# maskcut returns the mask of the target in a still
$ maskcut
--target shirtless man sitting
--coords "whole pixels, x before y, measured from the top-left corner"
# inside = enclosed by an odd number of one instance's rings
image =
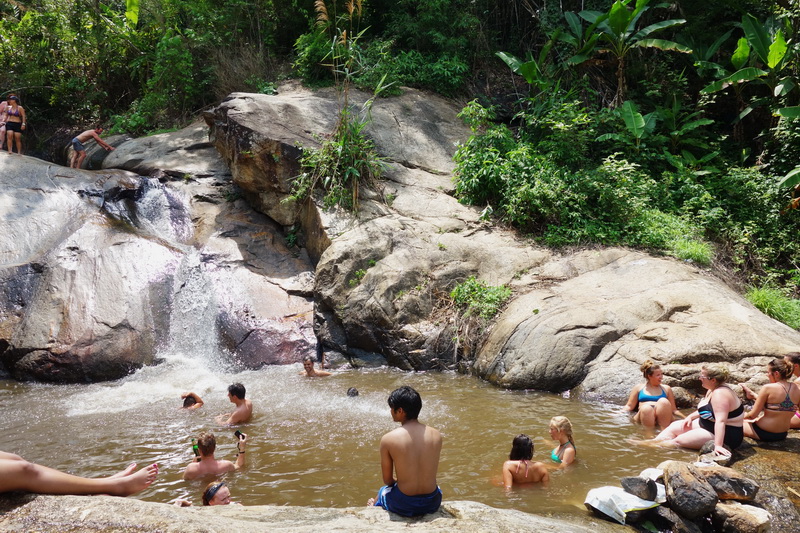
[[[200,455],[200,461],[189,463],[184,472],[183,479],[190,480],[208,476],[217,476],[229,472],[237,471],[241,469],[245,466],[245,450],[247,439],[247,434],[241,434],[237,443],[238,454],[237,455],[236,463],[226,460],[218,460],[213,456],[216,448],[216,441],[213,433],[203,433],[198,437],[197,444]]]
[[[245,387],[240,383],[234,383],[228,387],[228,397],[230,401],[236,405],[234,411],[228,414],[219,415],[216,419],[218,423],[225,425],[232,425],[244,423],[249,421],[252,415],[253,406],[251,401],[245,399],[246,391]]]
[[[422,406],[420,395],[411,387],[405,385],[392,392],[388,399],[393,420],[402,425],[382,437],[380,444],[381,467],[384,486],[379,490],[377,498],[368,500],[368,505],[378,506],[402,516],[418,516],[437,511],[441,503],[442,494],[437,484],[437,474],[442,444],[442,438],[439,431],[418,422],[417,418]]]
[[[71,157],[70,164],[70,168],[80,168],[87,154],[84,144],[90,140],[93,139],[102,147],[108,151],[112,151],[116,149],[108,144],[99,137],[99,134],[103,132],[103,129],[98,127],[84,131],[71,140],[74,151]]]

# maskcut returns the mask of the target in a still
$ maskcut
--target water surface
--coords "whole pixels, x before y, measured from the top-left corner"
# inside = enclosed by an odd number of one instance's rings
[[[192,459],[190,439],[204,430],[213,430],[217,436],[217,457],[235,460],[236,447],[232,429],[215,425],[214,416],[232,410],[226,394],[227,385],[237,380],[244,383],[256,409],[253,421],[240,428],[250,436],[246,470],[227,475],[234,499],[248,505],[262,504],[345,507],[363,505],[381,484],[378,446],[381,435],[397,426],[391,419],[386,400],[389,392],[400,385],[411,385],[421,393],[424,405],[419,419],[440,429],[445,438],[438,479],[446,499],[473,500],[493,506],[555,516],[584,514],[583,501],[589,488],[618,484],[619,477],[633,475],[668,458],[688,460],[692,452],[644,448],[628,444],[625,439],[642,435],[618,406],[591,403],[547,393],[501,390],[472,377],[449,373],[407,373],[391,369],[341,371],[328,378],[308,379],[299,375],[300,365],[267,367],[257,371],[229,373],[191,359],[175,356],[158,366],[146,368],[118,382],[99,384],[61,386],[0,381],[0,450],[17,453],[30,460],[81,475],[106,476],[135,461],[142,465],[156,461],[162,469],[156,484],[135,497],[149,501],[168,502],[179,496],[191,498],[197,506],[204,481],[182,481],[183,467]],[[568,470],[555,472],[548,487],[524,487],[507,493],[500,485],[500,473],[515,434],[526,433],[535,440],[535,459],[547,463],[553,445],[546,430],[550,417],[564,414],[573,421],[579,462]],[[206,406],[190,413],[179,409],[181,393],[192,389],[203,397]],[[346,390],[354,385],[361,392],[357,398],[346,397]]]

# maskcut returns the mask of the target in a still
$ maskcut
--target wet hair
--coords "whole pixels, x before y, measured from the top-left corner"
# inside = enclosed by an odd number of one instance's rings
[[[790,360],[792,365],[796,364],[800,365],[800,352],[792,352],[785,354],[783,357]]]
[[[776,358],[768,363],[768,367],[771,372],[775,371],[779,373],[781,377],[785,380],[791,377],[793,369],[784,359],[780,358]]]
[[[356,397],[360,394],[359,393],[358,389],[354,387],[350,387],[347,391],[347,396],[350,397]]]
[[[203,505],[205,506],[209,506],[211,501],[219,490],[221,488],[227,484],[223,482],[212,481],[208,484],[204,490],[202,497]]]
[[[313,365],[316,362],[314,357],[309,355],[308,355],[303,358],[303,363],[309,362]]]
[[[408,420],[416,420],[422,407],[422,403],[420,395],[416,390],[409,386],[402,386],[392,392],[388,398],[389,407],[395,410],[402,408]]]
[[[192,406],[196,404],[197,400],[192,396],[186,396],[184,399],[183,404],[183,408],[187,408]]]
[[[200,434],[197,440],[197,445],[201,455],[206,456],[212,455],[215,451],[216,447],[216,440],[214,434],[210,432],[205,432]]]
[[[573,433],[572,426],[570,421],[567,417],[563,416],[556,416],[551,419],[550,423],[550,427],[555,427],[558,431],[562,431],[566,434],[569,441],[574,445]]]
[[[511,451],[509,455],[509,460],[528,460],[532,459],[534,449],[534,445],[531,439],[526,434],[520,434],[513,439]]]
[[[234,383],[228,387],[228,391],[231,395],[235,396],[240,399],[245,399],[246,390],[243,384],[239,383]]]
[[[726,383],[730,376],[729,372],[726,368],[719,365],[713,365],[709,366],[705,365],[700,368],[707,373],[708,378],[716,380],[718,384]]]
[[[655,371],[660,369],[662,367],[649,359],[648,359],[641,365],[640,369],[645,379],[648,379]]]

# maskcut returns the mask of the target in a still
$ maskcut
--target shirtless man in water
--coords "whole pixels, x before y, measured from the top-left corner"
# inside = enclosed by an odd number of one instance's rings
[[[213,433],[203,433],[198,437],[197,444],[200,455],[200,461],[189,463],[184,472],[183,479],[190,480],[208,476],[217,476],[229,472],[237,471],[241,469],[245,466],[245,450],[247,439],[247,435],[242,433],[237,444],[237,456],[236,463],[226,460],[218,460],[213,456],[216,448],[216,441]]]
[[[108,151],[113,151],[115,148],[103,141],[98,135],[104,130],[100,127],[84,131],[71,140],[74,151],[71,157],[70,164],[70,168],[80,168],[87,154],[84,144],[90,140],[93,139],[102,147]]]
[[[23,491],[41,494],[57,494],[86,495],[105,494],[117,496],[128,496],[143,490],[152,484],[158,473],[158,465],[154,464],[136,471],[136,464],[132,463],[123,471],[106,478],[86,478],[69,474],[27,461],[17,455],[0,451],[0,493],[14,491]]]
[[[314,365],[314,358],[311,356],[306,356],[303,361],[304,371],[299,374],[308,377],[324,377],[331,376],[331,373],[323,370],[315,370]]]
[[[244,423],[249,421],[252,415],[253,406],[250,400],[245,399],[246,391],[245,387],[240,383],[234,383],[228,387],[228,397],[230,401],[236,405],[234,411],[228,414],[219,415],[216,419],[218,423],[225,425],[232,425]]]
[[[384,486],[379,490],[377,498],[368,500],[368,505],[378,506],[402,516],[417,516],[437,511],[441,503],[442,494],[437,484],[437,474],[442,444],[442,438],[439,431],[420,423],[417,418],[422,406],[420,395],[412,387],[404,386],[392,392],[388,399],[392,417],[395,422],[399,422],[401,426],[383,436],[380,443],[381,467]]]

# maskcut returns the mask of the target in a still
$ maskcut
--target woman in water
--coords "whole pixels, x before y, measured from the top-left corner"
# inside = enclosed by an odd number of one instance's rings
[[[22,143],[22,132],[25,131],[27,123],[25,109],[19,105],[19,100],[17,96],[12,95],[7,98],[7,107],[5,112],[6,118],[6,135],[7,149],[10,154],[13,151],[12,146],[16,143],[18,153],[23,154]]]
[[[637,411],[632,420],[649,428],[653,428],[657,425],[664,429],[673,421],[673,415],[682,416],[677,408],[671,387],[667,385],[662,385],[663,373],[659,365],[648,359],[641,365],[640,370],[645,378],[645,382],[634,387],[630,394],[628,401],[623,409],[630,412]]]
[[[86,478],[69,474],[27,461],[17,455],[0,451],[0,493],[14,491],[23,491],[41,494],[59,494],[82,495],[108,494],[116,496],[127,496],[143,490],[153,483],[158,473],[158,466],[154,464],[136,471],[134,462],[121,472],[105,478]]]
[[[745,417],[744,432],[745,436],[758,440],[770,442],[779,441],[786,438],[800,401],[800,389],[796,384],[788,382],[788,378],[792,375],[792,369],[784,359],[775,359],[768,363],[767,373],[770,383],[763,386],[759,392],[752,409]]]
[[[513,439],[511,451],[509,455],[509,460],[505,461],[502,474],[504,487],[509,490],[514,484],[536,483],[541,482],[546,483],[549,479],[549,474],[546,467],[541,462],[530,462],[533,455],[534,446],[532,441],[526,434],[521,434]]]
[[[707,390],[696,411],[683,420],[674,422],[665,429],[651,442],[663,446],[676,446],[692,449],[700,449],[708,440],[713,440],[715,445],[714,450],[717,454],[729,456],[730,452],[724,448],[725,444],[733,450],[743,442],[743,429],[744,409],[738,396],[725,384],[729,376],[728,370],[718,366],[702,366],[700,376],[701,386]]]
[[[551,459],[562,467],[568,466],[574,462],[576,455],[576,449],[574,443],[571,423],[567,417],[561,416],[556,416],[551,419],[549,426],[549,432],[551,437],[560,444],[551,451]]]
[[[242,505],[239,503],[231,501],[231,494],[227,484],[223,481],[211,481],[205,488],[202,495],[202,500],[203,506],[232,505]],[[181,507],[185,507],[192,506],[192,501],[182,498],[178,498],[172,504]]]

